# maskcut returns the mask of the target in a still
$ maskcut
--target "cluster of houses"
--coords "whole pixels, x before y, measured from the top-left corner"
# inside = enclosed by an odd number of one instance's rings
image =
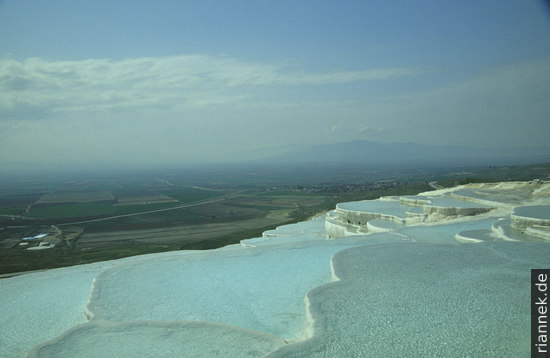
[[[50,234],[46,233],[41,233],[31,237],[26,237],[22,238],[20,244],[19,242],[19,246],[30,246],[25,249],[27,250],[36,250],[47,249],[55,247],[55,244],[48,241],[42,239],[48,236]],[[38,245],[35,244],[38,243]]]

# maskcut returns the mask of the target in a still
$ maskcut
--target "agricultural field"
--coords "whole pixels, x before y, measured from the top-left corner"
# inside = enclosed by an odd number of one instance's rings
[[[25,211],[28,206],[35,202],[39,199],[41,195],[40,193],[22,194],[11,193],[7,193],[0,196],[0,215],[22,215]]]
[[[84,191],[85,192],[60,192],[48,193],[44,195],[37,200],[35,204],[50,204],[73,203],[99,202],[102,201],[114,201],[115,199],[111,192],[107,191],[92,191],[88,192]]]
[[[291,190],[275,192],[271,195],[258,186],[224,185],[219,182],[188,182],[173,176],[169,180],[154,176],[132,176],[124,177],[77,178],[52,180],[43,182],[25,181],[23,185],[0,191],[0,273],[16,272],[63,266],[152,252],[185,249],[204,249],[218,247],[237,242],[244,238],[259,236],[264,231],[326,210],[322,196],[308,195]]]
[[[168,203],[179,202],[175,199],[162,194],[154,193],[149,194],[144,194],[139,196],[123,197],[118,197],[115,206],[136,205],[158,204],[161,203]]]
[[[184,249],[210,249],[236,243],[243,239],[261,236],[263,231],[285,224],[304,220],[332,209],[340,202],[377,198],[381,196],[414,194],[431,189],[427,182],[438,181],[439,185],[454,185],[458,183],[483,180],[503,180],[524,177],[527,172],[544,179],[550,174],[550,165],[545,164],[526,168],[471,169],[441,172],[422,171],[422,177],[412,176],[385,177],[380,173],[375,174],[377,179],[369,182],[366,173],[363,179],[356,170],[348,176],[343,172],[323,177],[319,168],[294,173],[287,167],[278,171],[272,168],[204,168],[194,171],[173,172],[113,173],[96,177],[84,174],[77,177],[33,178],[19,178],[11,182],[0,179],[0,274],[6,274],[86,263],[148,253]]]
[[[158,192],[166,196],[174,199],[182,203],[196,202],[223,195],[229,193],[228,191],[222,190],[211,189],[194,187],[178,187],[180,188],[175,188],[160,190]]]

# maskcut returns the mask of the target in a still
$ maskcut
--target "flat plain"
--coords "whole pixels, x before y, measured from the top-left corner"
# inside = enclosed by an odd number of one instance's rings
[[[6,274],[86,263],[148,253],[187,249],[211,249],[237,243],[243,239],[261,236],[263,232],[281,225],[300,221],[333,209],[338,202],[372,199],[385,195],[415,194],[432,189],[428,183],[436,181],[447,186],[479,180],[525,179],[524,176],[546,178],[550,171],[550,164],[529,167],[423,170],[415,172],[400,173],[394,169],[385,172],[358,168],[350,171],[344,167],[325,166],[304,168],[263,166],[257,167],[212,167],[181,171],[112,172],[92,175],[88,173],[82,174],[0,178],[0,274]]]

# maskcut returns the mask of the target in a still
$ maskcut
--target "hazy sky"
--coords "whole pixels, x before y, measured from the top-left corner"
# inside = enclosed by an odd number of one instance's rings
[[[263,156],[275,149],[298,144],[322,144],[360,140],[484,146],[547,145],[550,141],[550,10],[542,0],[431,0],[288,1],[86,0],[0,0],[0,163],[126,164],[179,163],[234,160]]]

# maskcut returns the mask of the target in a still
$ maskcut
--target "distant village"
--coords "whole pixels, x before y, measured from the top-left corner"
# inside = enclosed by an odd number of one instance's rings
[[[287,186],[274,186],[266,190],[270,191],[290,191],[316,193],[330,193],[353,192],[376,190],[380,190],[403,186],[407,184],[406,182],[400,182],[392,180],[383,180],[369,183],[336,184],[338,183],[314,184],[305,186],[301,185]]]

